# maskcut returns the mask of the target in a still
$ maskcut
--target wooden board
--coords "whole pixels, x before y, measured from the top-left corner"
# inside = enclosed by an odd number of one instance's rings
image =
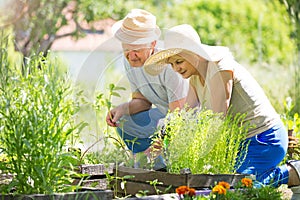
[[[133,196],[140,191],[148,191],[147,194],[150,195],[155,195],[165,193],[169,187],[168,193],[174,193],[176,188],[180,186],[184,185],[198,189],[204,189],[211,188],[217,182],[222,181],[226,181],[232,186],[243,178],[248,175],[236,174],[219,174],[215,175],[209,174],[173,174],[165,172],[154,171],[124,167],[118,166],[114,171],[114,177],[117,177],[110,184],[115,192],[120,196],[133,195]],[[158,184],[150,184],[150,181],[154,181],[157,180]],[[123,188],[122,186],[122,182],[125,183]],[[134,176],[131,178],[126,178],[129,176]]]

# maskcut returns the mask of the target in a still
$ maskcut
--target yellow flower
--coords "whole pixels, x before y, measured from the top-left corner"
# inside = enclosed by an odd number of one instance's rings
[[[241,181],[243,186],[248,187],[252,187],[252,179],[247,178],[243,178]]]
[[[213,193],[223,194],[226,195],[227,189],[226,191],[226,187],[225,189],[222,185],[218,185],[214,186],[214,188],[212,190]]]
[[[217,184],[221,186],[222,186],[226,189],[230,189],[230,184],[224,181],[222,181]]]

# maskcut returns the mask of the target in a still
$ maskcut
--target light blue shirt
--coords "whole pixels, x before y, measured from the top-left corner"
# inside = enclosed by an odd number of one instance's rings
[[[125,68],[131,87],[132,92],[139,92],[161,111],[163,114],[167,114],[169,107],[169,103],[179,100],[186,97],[188,93],[189,87],[189,82],[180,75],[173,70],[170,65],[163,70],[158,76],[154,76],[150,75],[144,71],[144,67],[131,67],[126,59],[124,59],[124,64]]]

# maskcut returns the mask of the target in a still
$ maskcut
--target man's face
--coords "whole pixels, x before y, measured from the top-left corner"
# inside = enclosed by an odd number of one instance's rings
[[[143,66],[145,62],[153,52],[156,42],[151,42],[153,43],[143,44],[134,45],[132,44],[127,44],[123,43],[122,46],[124,55],[132,67],[139,67]]]

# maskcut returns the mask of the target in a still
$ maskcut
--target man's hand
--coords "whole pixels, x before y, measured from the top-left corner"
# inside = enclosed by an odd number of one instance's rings
[[[150,109],[152,104],[139,93],[135,93],[135,99],[134,97],[131,101],[121,104],[118,106],[114,108],[109,111],[106,117],[106,121],[109,126],[115,127],[119,126],[118,121],[122,116],[127,114],[128,115],[133,114]]]
[[[117,123],[120,118],[125,114],[124,107],[126,106],[122,105],[119,105],[119,106],[109,111],[106,117],[106,121],[108,125],[113,127],[117,127],[119,124]]]
[[[117,124],[115,120],[114,119],[114,115],[112,111],[113,110],[109,111],[106,117],[106,121],[108,125],[113,127],[117,127]]]

